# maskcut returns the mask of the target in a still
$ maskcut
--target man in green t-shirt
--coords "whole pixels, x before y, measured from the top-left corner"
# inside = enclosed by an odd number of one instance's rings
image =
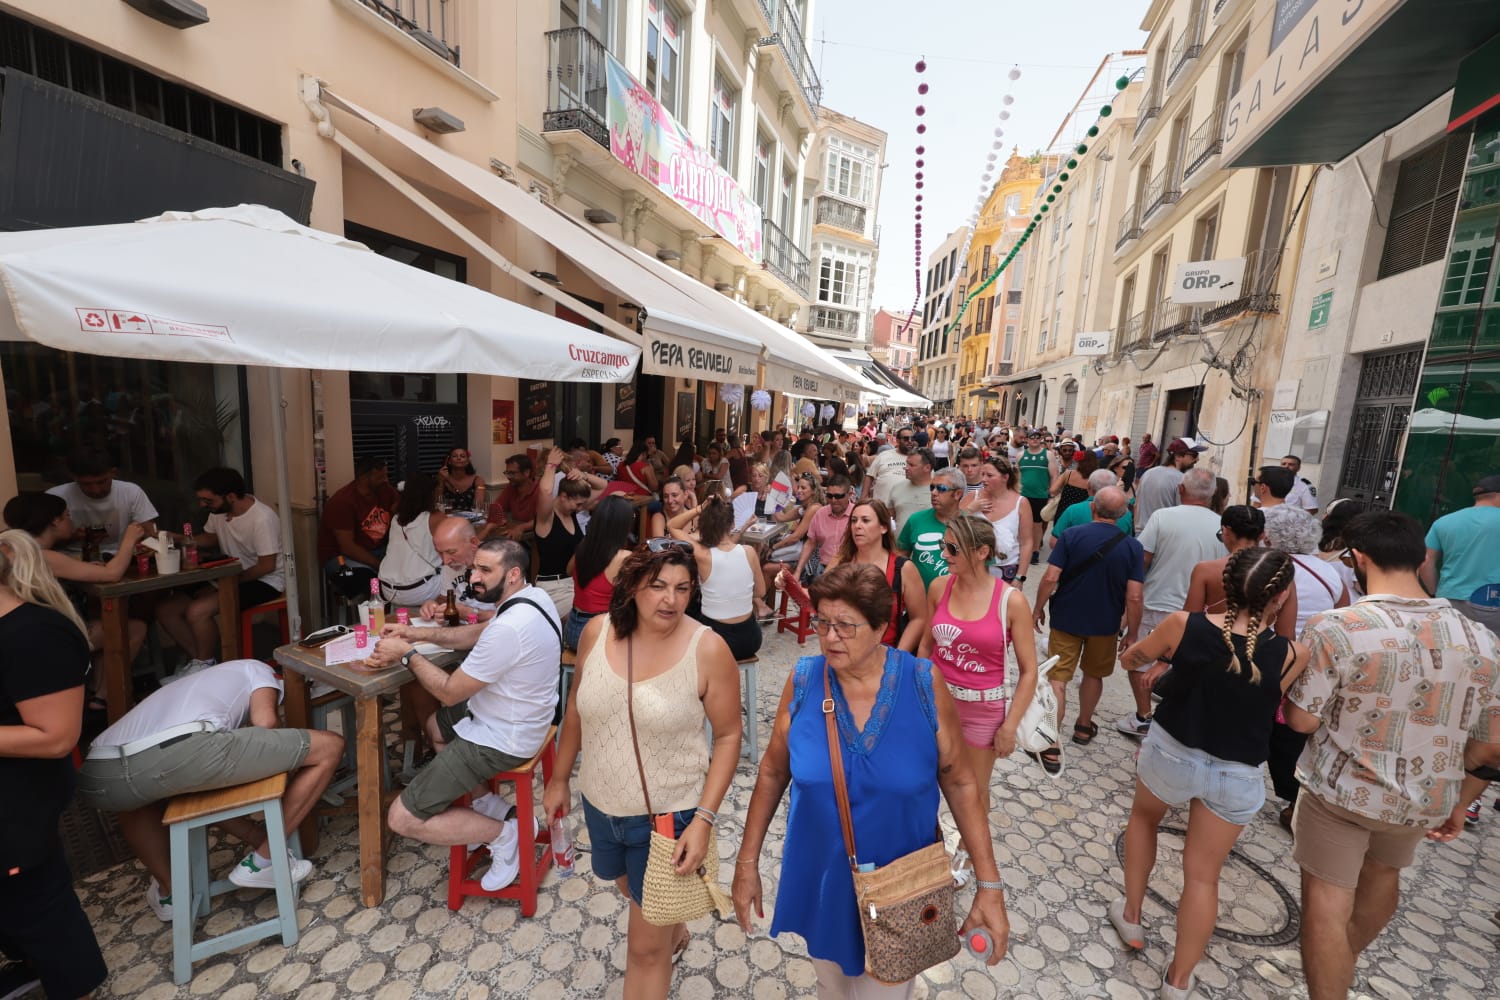
[[[1087,478],[1090,502],[1071,504],[1058,518],[1052,528],[1051,533],[1054,539],[1060,538],[1065,531],[1079,525],[1091,523],[1093,515],[1092,499],[1100,490],[1118,485],[1118,478],[1116,474],[1106,469],[1098,469]],[[1132,514],[1128,511],[1114,523],[1126,534],[1133,534]]]
[[[931,509],[918,511],[907,518],[898,537],[897,548],[899,553],[911,559],[917,566],[925,587],[938,577],[948,575],[949,569],[942,548],[942,540],[948,523],[958,514],[966,483],[963,472],[951,466],[933,473],[929,489],[932,505]]]
[[[1033,524],[1038,526],[1044,523],[1041,513],[1048,501],[1051,482],[1062,469],[1054,454],[1044,446],[1044,431],[1033,427],[1027,434],[1024,448],[1015,463],[1020,479],[1020,492],[1030,505]],[[1034,534],[1040,541],[1032,557],[1032,565],[1038,565],[1040,561],[1041,535],[1037,530]]]

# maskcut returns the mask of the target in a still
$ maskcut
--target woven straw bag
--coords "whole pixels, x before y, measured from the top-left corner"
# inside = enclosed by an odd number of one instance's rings
[[[676,840],[657,831],[654,827],[655,815],[651,807],[633,714],[633,640],[627,638],[627,709],[633,748],[638,766],[646,808],[653,821],[646,868],[643,878],[641,908],[647,922],[661,927],[690,921],[717,910],[722,917],[732,911],[732,903],[717,883],[718,849],[716,828],[711,827],[705,858],[697,870],[684,875],[677,874],[673,859],[677,846]]]
[[[867,974],[881,983],[902,984],[929,968],[955,957],[960,948],[951,860],[941,839],[867,873],[859,870],[841,748],[837,732],[830,672],[825,660],[824,671],[825,695],[823,704],[831,766],[845,847],[851,868],[865,948]]]

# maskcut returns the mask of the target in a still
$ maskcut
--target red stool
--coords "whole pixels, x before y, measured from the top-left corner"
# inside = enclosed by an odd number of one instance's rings
[[[519,900],[523,917],[535,915],[540,883],[554,862],[551,846],[550,821],[541,824],[540,832],[536,832],[534,794],[536,790],[536,775],[540,770],[542,786],[551,778],[555,757],[555,727],[552,727],[537,756],[514,770],[497,774],[487,781],[491,789],[498,793],[502,782],[514,782],[516,787],[516,811],[521,862],[519,877],[513,884],[496,891],[485,891],[474,871],[488,856],[488,848],[483,846],[471,852],[462,844],[450,847],[449,909],[460,910],[465,895]],[[456,801],[455,805],[468,806],[471,800],[466,793]]]
[[[281,645],[289,644],[289,620],[286,597],[283,597],[241,610],[240,618],[240,649],[242,658],[254,658],[253,637],[253,620],[255,616],[262,614],[278,613],[281,633]]]
[[[796,614],[789,614],[790,593],[783,589],[777,625],[778,634],[789,631],[794,632],[799,645],[804,644],[807,637],[814,632],[810,622],[811,612],[807,602],[800,603]]]

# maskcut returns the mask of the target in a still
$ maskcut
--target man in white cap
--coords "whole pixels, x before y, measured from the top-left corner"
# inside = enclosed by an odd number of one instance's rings
[[[1151,516],[1156,510],[1177,505],[1180,501],[1179,490],[1184,474],[1196,465],[1199,455],[1207,450],[1207,446],[1190,437],[1179,437],[1172,440],[1167,446],[1165,459],[1161,465],[1143,472],[1136,484],[1135,530],[1138,536],[1143,532]]]

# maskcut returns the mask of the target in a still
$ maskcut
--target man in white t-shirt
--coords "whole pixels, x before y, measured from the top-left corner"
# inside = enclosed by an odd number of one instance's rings
[[[555,605],[545,592],[526,582],[529,552],[517,543],[504,538],[483,541],[474,555],[472,577],[483,599],[499,606],[463,664],[449,674],[416,651],[412,640],[442,641],[443,629],[387,630],[376,649],[382,658],[395,657],[442,706],[425,723],[439,754],[419,773],[388,810],[391,831],[425,843],[446,846],[488,844],[492,865],[480,881],[491,892],[512,883],[520,870],[519,838],[516,821],[507,815],[505,803],[492,793],[478,795],[469,808],[451,804],[499,772],[512,770],[534,757],[548,738],[558,703],[562,640]]]
[[[1227,553],[1219,535],[1221,518],[1209,507],[1216,489],[1216,478],[1210,469],[1191,469],[1183,473],[1178,488],[1178,505],[1157,509],[1139,539],[1145,551],[1144,609],[1138,638],[1145,639],[1170,613],[1183,610],[1193,569],[1200,562],[1221,558]],[[1149,731],[1151,720],[1150,686],[1145,680],[1145,673],[1153,664],[1147,664],[1145,669],[1133,671],[1130,678],[1137,706],[1134,715],[1128,714],[1118,721],[1117,728],[1126,734],[1144,737]]]
[[[193,484],[199,504],[210,513],[204,531],[194,539],[202,548],[217,548],[240,562],[242,568],[238,581],[240,609],[246,609],[280,598],[285,586],[280,520],[276,512],[249,493],[242,474],[232,468],[216,467],[203,472]],[[239,628],[239,622],[218,622],[220,602],[216,587],[207,586],[190,595],[176,593],[157,606],[156,621],[190,658],[171,680],[215,664],[221,628]],[[163,532],[178,544],[186,542],[181,534]]]
[[[116,468],[106,452],[100,449],[78,448],[68,455],[67,466],[74,481],[51,488],[46,492],[60,497],[66,502],[73,522],[79,531],[95,526],[104,528],[103,543],[111,547],[118,547],[126,527],[133,522],[145,525],[147,537],[155,534],[158,512],[142,488],[135,484],[115,478]]]
[[[343,754],[343,738],[329,731],[280,729],[277,709],[284,687],[270,667],[259,660],[241,659],[214,666],[150,695],[92,741],[78,776],[77,798],[83,805],[119,813],[121,833],[151,876],[146,902],[161,921],[171,922],[173,903],[168,829],[162,822],[166,801],[178,794],[237,785],[289,772],[282,803],[285,830],[294,832],[326,789]],[[256,846],[229,874],[229,881],[244,888],[274,888],[273,861],[262,825],[241,818],[218,824],[240,841]],[[294,881],[302,881],[312,870],[311,862],[293,857],[290,870]]]
[[[912,452],[914,431],[909,427],[903,427],[894,432],[895,447],[880,451],[872,460],[867,472],[872,482],[870,495],[891,507],[891,491],[899,483],[904,481],[906,457]]]

